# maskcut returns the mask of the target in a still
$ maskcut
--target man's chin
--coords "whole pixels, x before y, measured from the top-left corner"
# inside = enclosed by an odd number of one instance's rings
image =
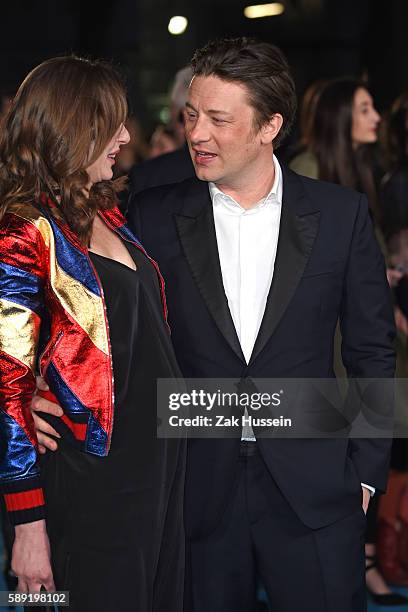
[[[208,168],[205,168],[194,166],[196,175],[198,179],[203,181],[210,182],[215,182],[217,178],[215,174],[207,169]]]

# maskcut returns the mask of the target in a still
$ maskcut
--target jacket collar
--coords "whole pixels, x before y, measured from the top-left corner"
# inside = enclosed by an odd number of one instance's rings
[[[283,177],[283,202],[277,252],[273,279],[268,297],[264,315],[251,358],[250,365],[263,350],[276,329],[292,298],[308,261],[318,231],[319,219],[319,207],[309,198],[302,180],[293,172],[282,165]],[[192,179],[183,184],[184,193],[180,205],[179,212],[174,215],[180,241],[192,274],[206,305],[218,328],[236,355],[245,363],[245,361],[228,305],[223,284],[215,231],[213,211],[207,183]]]

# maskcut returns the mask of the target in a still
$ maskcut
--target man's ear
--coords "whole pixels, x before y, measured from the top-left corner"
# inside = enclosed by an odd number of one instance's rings
[[[270,119],[270,120],[263,125],[260,130],[261,134],[261,142],[264,144],[271,144],[278,134],[283,124],[283,118],[281,114],[275,113]]]

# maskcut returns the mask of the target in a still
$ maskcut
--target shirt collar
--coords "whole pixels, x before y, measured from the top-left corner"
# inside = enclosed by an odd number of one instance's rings
[[[249,209],[244,209],[235,199],[221,191],[216,185],[215,183],[209,182],[209,191],[213,206],[221,206],[234,214],[252,214],[260,209],[273,204],[277,204],[281,205],[283,189],[282,170],[280,165],[275,155],[273,155],[273,161],[275,173],[274,183],[269,193],[252,207]]]

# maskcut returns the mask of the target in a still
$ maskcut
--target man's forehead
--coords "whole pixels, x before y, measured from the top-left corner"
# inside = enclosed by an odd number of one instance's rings
[[[213,109],[226,111],[235,109],[243,104],[248,105],[247,95],[248,93],[246,86],[238,82],[225,81],[214,75],[208,76],[195,76],[192,80],[188,92],[188,102],[195,107],[198,104],[205,110]]]

